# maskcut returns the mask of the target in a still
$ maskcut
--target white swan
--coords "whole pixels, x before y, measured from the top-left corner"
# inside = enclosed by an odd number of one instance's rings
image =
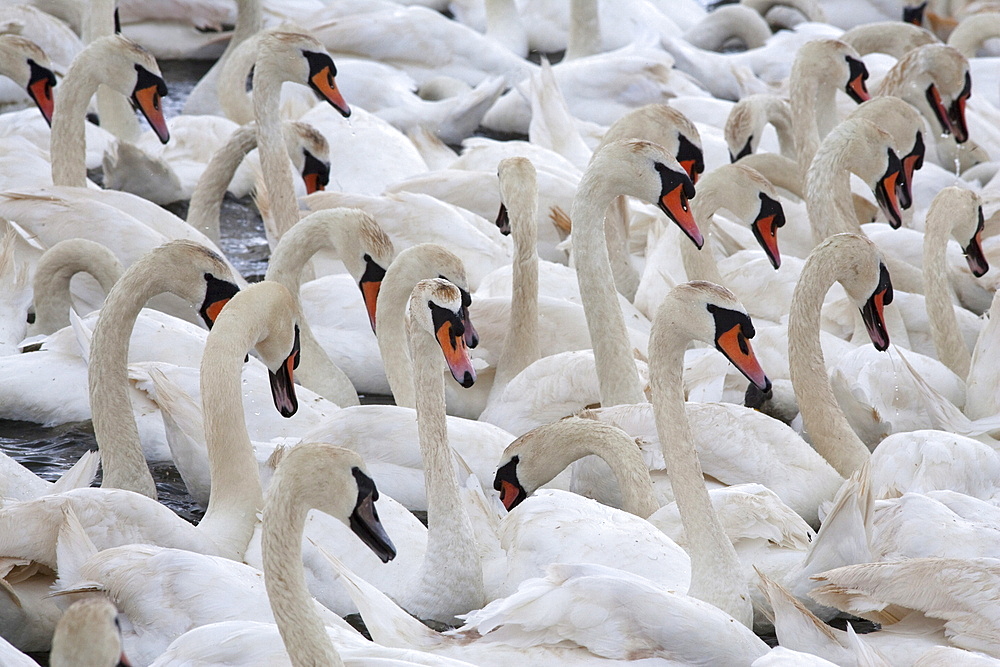
[[[899,59],[912,49],[929,44],[939,43],[937,39],[930,31],[913,24],[897,21],[878,21],[852,27],[841,35],[840,40],[852,46],[862,56],[874,53],[884,53]]]
[[[294,413],[296,405],[291,373],[298,353],[292,330],[267,328],[271,319],[292,308],[286,289],[276,284],[267,282],[253,288],[252,292],[280,292],[271,311],[261,311],[254,303],[254,293],[221,311],[230,314],[218,321],[208,339],[202,364],[203,397],[211,417],[206,420],[206,434],[209,442],[213,492],[205,517],[196,528],[157,502],[138,493],[117,489],[79,489],[29,502],[9,503],[0,512],[0,523],[8,524],[0,550],[56,567],[56,540],[65,504],[70,506],[99,549],[140,541],[240,559],[254,530],[256,512],[262,503],[257,469],[247,437],[242,412],[231,406],[240,404],[239,369],[247,352],[254,344],[272,372],[272,391],[275,405],[284,416]],[[111,530],[106,523],[108,515],[118,517]]]
[[[6,34],[0,37],[0,73],[12,79],[25,92],[38,108],[47,123],[51,123],[54,106],[53,93],[55,77],[50,68],[49,59],[43,50],[32,41],[18,35]]]
[[[203,661],[236,665],[268,664],[273,665],[299,664],[348,665],[435,665],[459,667],[468,663],[371,643],[311,600],[302,563],[301,538],[310,509],[319,509],[341,525],[346,537],[347,526],[383,563],[396,553],[382,526],[375,503],[380,495],[361,458],[356,453],[325,443],[303,443],[284,453],[267,496],[263,517],[265,552],[263,580],[268,592],[266,599],[260,589],[258,571],[254,605],[270,602],[275,624],[247,619],[201,625],[177,637],[151,665],[161,667]],[[339,623],[330,624],[331,617]]]
[[[796,155],[794,135],[792,129],[791,108],[787,100],[776,95],[764,94],[744,96],[732,108],[727,119],[724,130],[731,161],[735,162],[746,155],[755,154],[761,145],[766,125],[773,125],[779,144],[780,154],[794,159]]]

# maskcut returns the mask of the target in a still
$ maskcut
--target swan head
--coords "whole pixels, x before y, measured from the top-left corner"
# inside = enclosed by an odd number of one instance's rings
[[[297,171],[301,173],[307,194],[323,190],[329,182],[330,172],[329,145],[325,137],[313,127],[306,123],[295,121],[283,125],[283,132],[289,154]]]
[[[902,226],[902,203],[910,201],[906,180],[901,161],[895,151],[890,147],[885,149],[887,156],[887,166],[885,172],[877,181],[874,191],[876,199],[892,228],[897,229]]]
[[[781,263],[781,257],[777,239],[777,229],[784,226],[785,218],[783,208],[778,200],[761,191],[758,195],[761,202],[759,212],[750,226],[757,241],[764,250],[773,268],[778,269]]]
[[[781,257],[778,245],[777,230],[785,225],[785,215],[774,186],[757,170],[742,164],[720,165],[702,180],[702,190],[707,193],[714,189],[720,189],[716,196],[721,195],[724,202],[721,207],[733,212],[739,219],[748,222],[757,241],[775,269],[780,267]],[[699,211],[700,218],[705,211]]]
[[[96,60],[93,66],[106,68],[107,73],[102,80],[104,84],[112,88],[131,100],[134,107],[140,110],[162,144],[170,141],[170,135],[160,98],[167,94],[167,85],[160,73],[160,68],[152,54],[131,40],[120,35],[110,35],[96,39],[88,45],[85,51],[89,51]]]
[[[902,98],[890,95],[886,95],[871,99],[861,104],[850,114],[848,118],[864,118],[869,120],[892,137],[893,145],[902,164],[902,172],[900,176],[899,201],[901,208],[908,209],[912,204],[912,185],[914,172],[923,165],[925,146],[923,138],[924,120],[916,108]]]
[[[868,91],[865,83],[869,76],[867,69],[863,61],[848,55],[845,58],[849,71],[848,81],[845,87],[845,91],[856,103],[860,103],[870,99],[870,95]]]
[[[990,268],[983,251],[981,241],[985,223],[981,197],[977,192],[957,186],[950,186],[941,190],[935,197],[928,212],[928,220],[951,220],[951,234],[963,249],[970,270],[976,278],[984,275]]]
[[[971,94],[971,77],[968,60],[955,48],[941,44],[929,44],[913,50],[896,65],[909,77],[908,86],[904,87],[899,96],[914,104],[926,103],[930,108],[941,132],[953,135],[957,143],[968,141],[968,129],[965,114],[965,106]]]
[[[797,80],[803,77],[811,78],[825,85],[841,87],[851,99],[857,103],[864,102],[871,97],[866,84],[869,74],[865,65],[855,49],[845,42],[834,39],[818,39],[807,42],[801,46],[796,54],[792,69],[792,76]]]
[[[476,373],[468,353],[465,337],[465,326],[462,313],[467,307],[464,303],[464,296],[461,290],[447,280],[439,279],[429,279],[418,282],[412,291],[409,303],[409,329],[411,338],[418,333],[415,328],[429,333],[433,336],[441,350],[454,379],[465,388],[472,387],[476,378]]]
[[[875,244],[864,235],[848,233],[833,234],[813,249],[806,266],[815,261],[824,262],[824,271],[833,274],[840,283],[853,303],[860,309],[864,323],[874,346],[881,351],[887,349],[890,342],[884,318],[884,308],[893,301],[893,290],[889,273]]]
[[[574,416],[539,426],[518,437],[505,448],[494,479],[494,489],[500,493],[500,498],[508,512],[512,510],[538,489],[553,479],[575,461],[591,454],[599,454],[615,446],[624,449],[634,448],[638,451],[635,441],[618,427],[593,419],[582,418]]]
[[[679,171],[668,166],[661,162],[656,162],[654,165],[661,181],[661,191],[657,201],[658,206],[700,249],[704,244],[704,239],[695,221],[690,208],[689,200],[695,196],[694,183],[685,171]]]
[[[354,209],[359,221],[356,236],[359,247],[354,253],[348,251],[342,254],[345,264],[352,275],[360,275],[358,282],[373,331],[375,332],[377,300],[387,268],[391,264],[394,254],[393,244],[380,225],[369,215],[363,211]],[[354,259],[360,253],[364,269],[352,267]]]
[[[506,236],[511,234],[510,221],[506,202],[511,201],[515,206],[524,201],[526,210],[533,203],[537,208],[537,171],[529,159],[519,156],[502,159],[498,165],[498,177],[501,203],[495,223],[501,233]],[[533,221],[536,211],[525,211],[525,220],[530,215]]]
[[[57,667],[82,664],[112,667],[127,666],[131,664],[123,653],[121,631],[117,609],[111,601],[103,597],[92,597],[80,600],[71,605],[59,619],[52,639],[51,664]]]
[[[257,61],[254,70],[254,86],[259,85],[258,76],[274,77],[276,81],[292,81],[309,86],[319,98],[326,101],[345,117],[351,116],[351,110],[337,87],[336,81],[337,67],[321,42],[308,35],[277,30],[266,33],[260,41]]]
[[[51,126],[52,116],[54,108],[53,88],[56,84],[56,79],[51,69],[50,61],[44,51],[32,41],[20,36],[8,34],[0,36],[0,57],[6,66],[7,75],[26,91],[39,109],[47,123]]]
[[[756,332],[751,320],[740,302],[728,289],[708,281],[691,281],[677,286],[666,296],[658,311],[655,327],[669,326],[679,340],[697,340],[713,345],[751,382],[763,392],[770,391],[771,383],[758,362],[750,343]]]
[[[616,141],[632,139],[642,139],[659,145],[672,155],[695,184],[705,168],[700,134],[695,124],[680,111],[665,104],[654,104],[643,105],[623,115],[610,126],[602,138],[598,150],[607,144]]]
[[[289,492],[300,501],[341,521],[385,563],[395,558],[396,549],[380,521],[376,507],[379,492],[362,459],[357,453],[342,447],[320,442],[305,442],[285,450],[278,465],[270,488],[274,490],[268,500],[269,506],[276,494]],[[269,512],[266,505],[265,515]]]

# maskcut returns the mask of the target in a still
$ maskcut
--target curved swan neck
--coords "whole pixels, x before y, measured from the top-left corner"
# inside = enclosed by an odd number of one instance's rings
[[[80,187],[85,187],[87,179],[86,172],[85,116],[88,103],[100,84],[100,73],[108,68],[99,63],[105,51],[87,47],[74,59],[61,83],[56,89],[56,98],[51,131],[51,163],[53,184]]]
[[[814,241],[818,244],[833,234],[844,232],[862,234],[861,228],[854,211],[850,185],[851,167],[858,162],[857,155],[864,155],[866,160],[871,161],[872,149],[869,133],[864,131],[875,127],[867,121],[860,119],[856,121],[848,121],[829,135],[820,147],[806,173],[805,182],[805,191],[808,216],[813,228]],[[858,128],[858,132],[850,131],[851,128]],[[864,179],[870,184],[874,179]]]
[[[795,132],[795,143],[800,169],[805,171],[810,165],[822,138],[833,124],[835,117],[835,98],[836,86],[827,79],[832,60],[825,55],[829,48],[830,40],[809,43],[800,49],[793,64],[789,79],[789,94],[792,121]]]
[[[246,427],[241,386],[242,368],[246,354],[268,334],[271,325],[266,315],[250,308],[233,309],[235,299],[227,307],[229,317],[220,317],[207,338],[200,371],[200,380],[206,441],[208,448],[211,494],[208,507],[199,528],[207,533],[219,547],[220,553],[230,558],[241,559],[253,532],[257,514],[263,504],[258,468]]]
[[[220,236],[219,221],[221,206],[227,189],[236,171],[246,154],[257,146],[257,125],[249,124],[237,128],[222,147],[216,151],[200,177],[191,197],[188,211],[187,222],[218,244]]]
[[[818,247],[807,259],[792,297],[788,326],[789,364],[790,376],[805,428],[815,449],[844,477],[848,477],[871,457],[868,450],[852,429],[836,400],[827,374],[820,341],[820,315],[824,298],[831,285],[850,267],[844,267],[828,244]]]
[[[804,199],[804,180],[796,162],[792,159],[784,156],[771,153],[755,153],[742,158],[736,163],[755,169],[771,182],[774,186],[785,190],[801,199]]]
[[[254,121],[254,107],[246,88],[246,79],[256,60],[260,41],[260,32],[258,35],[249,37],[230,52],[220,71],[217,85],[219,105],[227,118],[242,125]]]
[[[35,312],[35,321],[31,328],[31,334],[49,334],[70,324],[69,312],[72,307],[70,288],[71,279],[77,272],[87,272],[96,279],[107,295],[123,272],[120,263],[111,251],[102,245],[85,239],[66,239],[54,245],[42,255],[37,264],[33,284]]]
[[[301,542],[309,507],[300,497],[290,480],[282,475],[280,465],[271,484],[267,505],[264,509],[262,531],[262,556],[266,590],[277,626],[292,663],[296,667],[320,665],[334,667],[342,667],[344,663],[330,641],[324,625],[313,607],[313,598],[307,587],[301,549]]]
[[[985,40],[1000,36],[1000,16],[995,11],[968,16],[959,23],[948,37],[947,44],[958,50],[967,58],[973,58]]]
[[[472,525],[459,494],[452,452],[449,443],[445,408],[444,377],[441,371],[441,352],[435,339],[417,328],[412,314],[408,331],[410,353],[415,365],[416,405],[417,426],[427,492],[427,547],[419,579],[420,593],[409,610],[420,616],[420,609],[427,609],[439,619],[449,621],[448,617],[478,608],[486,602],[481,560],[475,540]],[[414,307],[426,307],[426,303],[417,303]]]
[[[623,316],[619,305],[604,232],[604,216],[610,201],[619,194],[629,194],[620,190],[623,184],[617,179],[610,178],[596,159],[583,175],[573,202],[571,218],[574,222],[573,244],[578,282],[594,352],[603,406],[646,402],[631,352]]]
[[[267,189],[269,202],[278,239],[299,220],[299,211],[291,175],[288,166],[287,153],[281,132],[279,108],[281,86],[284,79],[272,54],[270,44],[265,40],[260,43],[258,58],[253,77],[254,92],[253,107],[257,122],[258,140],[258,149],[263,172],[268,175]]]
[[[336,251],[341,244],[336,239],[344,222],[324,216],[320,218],[304,219],[289,229],[275,247],[265,278],[278,282],[285,286],[292,295],[297,307],[300,307],[299,294],[303,269],[316,252],[328,248]],[[299,322],[303,362],[297,372],[297,378],[302,385],[316,392],[341,407],[360,404],[357,393],[350,379],[331,359],[316,339],[304,317]]]
[[[512,290],[511,309],[507,335],[496,369],[496,373],[490,394],[495,395],[516,375],[540,357],[540,348],[538,337],[538,257],[536,248],[537,240],[537,186],[534,167],[529,168],[530,164],[514,178],[519,181],[507,190],[515,196],[506,198],[515,252],[512,268]]]
[[[953,295],[948,279],[949,272],[946,260],[946,251],[949,237],[954,225],[962,215],[978,218],[978,206],[971,201],[974,195],[970,191],[958,190],[954,195],[944,190],[932,202],[927,214],[923,250],[923,263],[926,304],[932,336],[939,359],[962,379],[968,378],[971,365],[971,354],[961,335],[954,307]],[[972,205],[965,211],[967,202]]]
[[[692,441],[684,404],[682,369],[685,349],[692,338],[678,334],[680,311],[675,312],[673,299],[669,295],[657,312],[650,340],[650,374],[653,410],[669,477],[688,542],[691,557],[692,577],[689,595],[710,602],[748,626],[752,624],[752,609],[746,584],[743,579],[734,547],[727,537],[712,506],[697,453]]]
[[[262,8],[260,0],[236,0],[237,10],[236,22],[228,44],[218,60],[196,85],[189,96],[189,100],[193,100],[199,103],[197,109],[193,109],[186,103],[184,112],[189,114],[194,113],[202,113],[213,107],[222,108],[221,102],[217,105],[206,99],[214,96],[217,103],[220,99],[221,83],[220,78],[227,60],[237,47],[249,38],[260,31],[263,24]],[[240,84],[245,80],[245,69]]]
[[[108,295],[93,333],[88,375],[91,410],[95,437],[101,452],[103,471],[102,488],[117,488],[130,490],[156,499],[156,490],[141,447],[128,393],[127,363],[129,339],[140,310],[149,299],[165,290],[162,280],[155,270],[155,263],[146,256],[134,263],[125,273]]]

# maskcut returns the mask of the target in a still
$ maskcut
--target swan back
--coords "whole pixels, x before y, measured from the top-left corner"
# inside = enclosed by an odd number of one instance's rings
[[[111,601],[103,597],[94,597],[80,600],[71,605],[59,619],[52,640],[50,663],[53,667],[116,667],[120,664],[128,664],[122,652],[122,638],[118,620],[118,611]]]

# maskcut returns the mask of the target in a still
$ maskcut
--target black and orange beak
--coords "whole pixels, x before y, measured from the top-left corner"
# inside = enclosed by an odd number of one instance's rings
[[[306,52],[304,54],[310,66],[308,84],[320,98],[325,100],[341,113],[345,118],[351,116],[351,110],[336,85],[335,77],[337,72],[335,64],[329,54],[318,52]]]
[[[749,317],[743,313],[709,304],[707,308],[714,318],[716,331],[715,342],[716,346],[745,377],[764,393],[771,389],[771,383],[761,367],[752,349],[749,339],[756,335]]]
[[[867,69],[863,61],[857,59],[850,56],[845,56],[847,62],[849,66],[849,79],[845,88],[846,92],[855,102],[859,104],[870,99],[870,95],[866,87],[866,81],[869,76]]]
[[[703,151],[695,143],[691,141],[683,134],[678,134],[678,139],[679,143],[676,160],[688,175],[694,185],[697,181],[700,175],[705,170]]]
[[[527,493],[517,478],[517,466],[520,458],[516,455],[497,470],[494,482],[494,489],[500,492],[500,499],[508,513],[527,498]]]
[[[746,142],[742,148],[735,156],[730,152],[731,163],[735,163],[742,158],[752,153],[752,145],[753,135],[751,135]]]
[[[27,92],[39,109],[49,126],[51,125],[54,108],[53,88],[56,84],[56,77],[50,69],[41,66],[31,59],[27,60],[30,70],[30,76],[27,88]]]
[[[976,232],[963,250],[965,256],[969,267],[974,276],[979,277],[983,276],[989,269],[989,265],[987,260],[984,255],[981,243],[981,236],[984,229],[984,216],[981,205],[978,210],[979,221]]]
[[[378,499],[379,495],[373,480],[358,468],[354,467],[352,471],[358,486],[358,498],[354,509],[349,518],[349,528],[385,563],[393,559],[396,555],[396,549],[386,533],[377,513],[375,503]]]
[[[511,230],[508,212],[505,205],[502,201],[496,218],[495,223],[501,234],[506,236],[511,234]]]
[[[948,116],[951,126],[953,134],[957,143],[963,143],[968,140],[969,135],[965,110],[967,102],[971,94],[971,74],[967,71],[965,75],[965,85],[948,110]]]
[[[918,26],[923,26],[924,13],[928,3],[926,1],[916,6],[905,6],[903,9],[902,21]]]
[[[925,152],[925,146],[922,137],[922,132],[918,131],[916,135],[915,143],[913,148],[902,160],[903,173],[906,183],[906,191],[908,200],[902,208],[907,209],[912,203],[912,196],[913,180],[915,171],[921,168],[923,164]]]
[[[132,96],[133,103],[142,113],[162,143],[167,143],[169,139],[169,132],[161,105],[161,97],[167,95],[167,86],[161,77],[150,72],[140,65],[136,64],[137,80]]]
[[[369,317],[373,332],[375,332],[377,299],[386,270],[377,263],[367,253],[363,256],[366,264],[366,269],[359,282],[359,286],[361,290],[366,309]]]
[[[211,273],[206,273],[204,277],[206,281],[206,294],[199,312],[208,329],[211,329],[223,307],[227,304],[232,297],[239,292],[239,287],[229,281],[216,278]]]
[[[292,351],[282,363],[276,372],[269,371],[270,386],[273,400],[276,408],[283,417],[290,418],[297,412],[297,400],[294,382],[294,369],[299,366],[300,344],[299,328],[296,324]]]
[[[310,151],[303,149],[305,159],[302,173],[302,177],[308,194],[315,192],[324,190],[325,186],[329,183],[330,173],[330,164],[319,159],[313,155]]]
[[[783,209],[780,203],[762,192],[759,195],[761,206],[757,217],[751,225],[752,230],[757,241],[764,250],[773,268],[778,269],[781,263],[781,259],[777,237],[777,229],[785,225],[785,218]]]
[[[940,126],[942,133],[947,134],[952,134],[952,127],[948,111],[945,106],[935,84],[931,83],[925,91],[925,97],[934,114]]]
[[[695,221],[689,205],[689,199],[694,197],[695,193],[694,185],[687,173],[679,173],[657,162],[656,168],[661,178],[661,194],[658,203],[659,208],[667,214],[695,244],[700,249],[704,244],[704,238]]]
[[[884,317],[884,307],[890,304],[893,298],[893,291],[888,271],[884,264],[880,264],[880,275],[878,285],[861,310],[862,317],[873,345],[880,351],[885,351],[890,343]]]
[[[476,373],[469,355],[464,337],[465,327],[459,315],[434,303],[430,303],[435,333],[438,342],[450,370],[455,380],[465,388],[469,388],[475,383]]]
[[[876,185],[875,190],[875,196],[891,227],[897,230],[902,224],[902,215],[900,201],[900,196],[907,197],[905,185],[905,177],[902,170],[902,163],[891,148],[888,151],[889,163],[886,172]]]

